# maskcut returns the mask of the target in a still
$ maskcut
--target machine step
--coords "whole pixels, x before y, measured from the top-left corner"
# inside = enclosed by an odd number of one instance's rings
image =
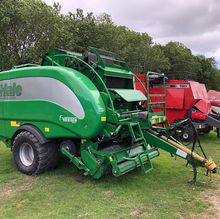
[[[118,169],[117,171],[113,169],[113,175],[118,176],[122,175],[138,167],[141,167],[145,174],[146,174],[152,170],[153,170],[153,165],[152,167],[151,159],[155,158],[155,157],[159,156],[159,152],[157,151],[153,151],[148,154],[149,155],[143,154],[142,154],[133,158],[125,158],[125,161],[117,165]],[[146,168],[143,169],[143,168],[145,164],[147,164]]]

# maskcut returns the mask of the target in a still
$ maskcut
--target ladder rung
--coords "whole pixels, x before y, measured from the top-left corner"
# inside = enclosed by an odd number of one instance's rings
[[[140,138],[137,138],[136,137],[135,142],[139,141],[144,140],[144,137],[138,137]]]
[[[138,123],[130,123],[130,125],[129,125],[132,136],[132,137],[135,143],[136,142],[141,141],[141,140],[144,141],[144,137],[140,127],[140,124]],[[138,130],[134,130],[134,127],[138,128],[136,129]],[[136,135],[137,134],[139,135]]]
[[[150,102],[149,105],[165,105],[167,103],[165,102]]]
[[[151,114],[154,115],[165,115],[165,112],[163,111],[158,112],[149,113],[151,116]]]
[[[165,94],[149,94],[150,97],[165,97],[167,95]]]

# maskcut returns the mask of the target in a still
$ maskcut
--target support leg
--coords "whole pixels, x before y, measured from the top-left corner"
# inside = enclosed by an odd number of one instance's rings
[[[192,179],[188,181],[188,183],[193,184],[197,183],[196,182],[197,176],[197,169],[195,165],[192,165],[193,169],[193,178]]]

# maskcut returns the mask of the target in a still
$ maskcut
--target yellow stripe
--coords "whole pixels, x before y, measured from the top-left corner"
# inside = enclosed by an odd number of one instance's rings
[[[81,139],[81,144],[85,143],[86,142],[88,141],[85,139]]]
[[[155,118],[154,120],[153,118],[151,121],[152,124],[155,124],[156,122]]]
[[[106,116],[102,116],[101,119],[102,122],[106,122]]]
[[[44,129],[45,132],[50,132],[50,128],[46,127]]]
[[[20,123],[16,121],[11,121],[10,124],[12,127],[20,127]]]

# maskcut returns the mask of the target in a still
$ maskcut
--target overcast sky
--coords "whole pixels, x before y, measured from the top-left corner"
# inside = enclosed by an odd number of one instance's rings
[[[55,2],[59,2],[62,7],[62,13],[74,12],[77,8],[81,8],[86,12],[93,12],[97,15],[104,12],[111,15],[113,20],[117,24],[126,26],[133,30],[141,32],[146,32],[153,37],[154,42],[164,44],[170,41],[178,41],[183,43],[192,50],[194,54],[201,54],[213,57],[220,63],[220,0],[45,0],[45,2],[51,5]]]

